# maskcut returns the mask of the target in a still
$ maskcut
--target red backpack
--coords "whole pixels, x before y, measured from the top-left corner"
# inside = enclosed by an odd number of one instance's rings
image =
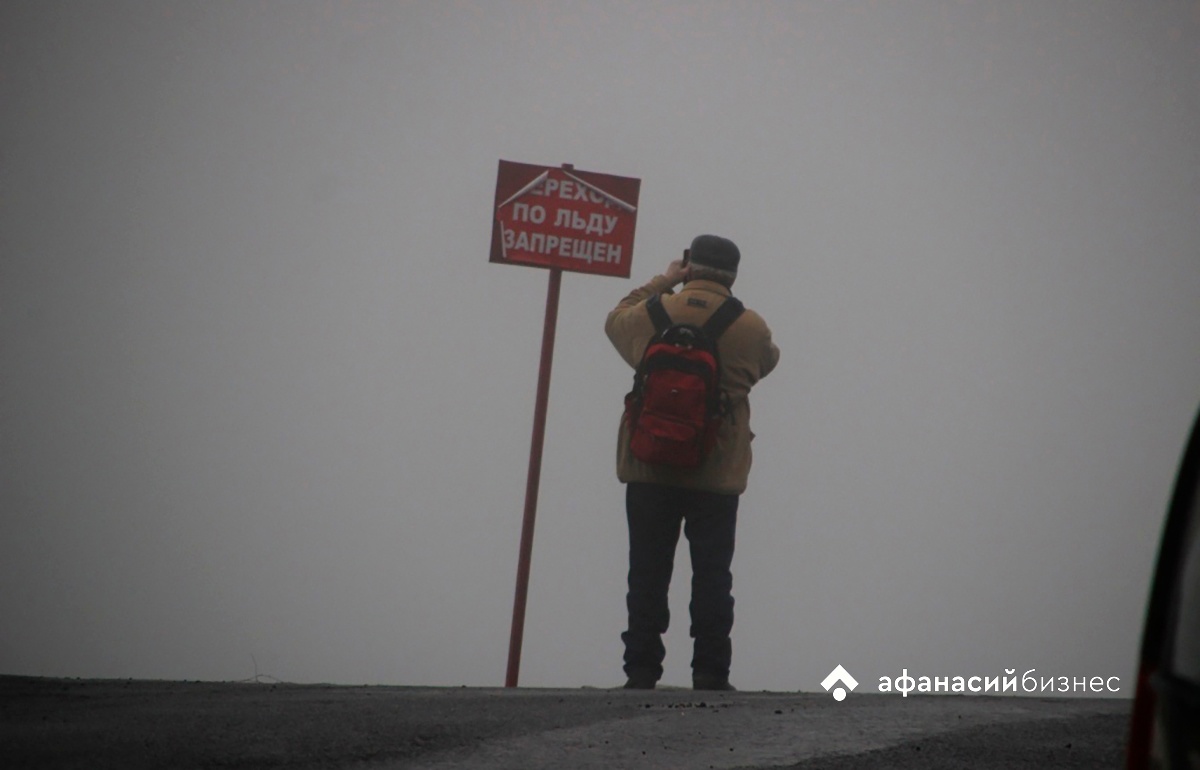
[[[745,309],[737,298],[729,297],[702,326],[673,323],[661,302],[661,296],[655,294],[646,303],[657,333],[649,342],[635,373],[633,389],[625,397],[625,418],[629,427],[631,451],[636,458],[645,463],[682,467],[698,467],[715,442],[719,425],[725,411],[720,389],[720,368],[716,341]]]

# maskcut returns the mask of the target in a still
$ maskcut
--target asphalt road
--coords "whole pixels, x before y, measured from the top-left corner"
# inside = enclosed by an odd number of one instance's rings
[[[503,768],[796,768],[804,770],[845,770],[861,768],[1119,768],[1131,704],[1123,699],[1056,699],[939,695],[902,698],[896,695],[852,694],[841,703],[824,693],[694,693],[683,689],[646,692],[596,690],[460,689],[233,683],[84,680],[0,677],[0,765],[7,768],[353,768],[357,770]]]

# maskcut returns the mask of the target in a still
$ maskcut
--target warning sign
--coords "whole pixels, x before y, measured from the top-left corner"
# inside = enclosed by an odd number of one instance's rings
[[[561,269],[571,271],[623,277],[630,277],[640,180],[577,170],[570,167],[547,167],[500,160],[497,180],[490,261]]]

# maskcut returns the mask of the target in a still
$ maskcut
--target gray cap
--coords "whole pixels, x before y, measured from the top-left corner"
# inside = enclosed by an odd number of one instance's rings
[[[723,237],[712,235],[700,235],[693,240],[690,249],[690,261],[697,265],[714,268],[730,272],[736,273],[740,259],[740,253],[738,247],[731,241]]]

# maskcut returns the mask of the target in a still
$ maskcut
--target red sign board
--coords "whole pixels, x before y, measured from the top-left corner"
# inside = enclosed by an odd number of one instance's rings
[[[622,277],[630,277],[640,180],[577,170],[570,167],[547,167],[500,160],[497,180],[490,261]]]

